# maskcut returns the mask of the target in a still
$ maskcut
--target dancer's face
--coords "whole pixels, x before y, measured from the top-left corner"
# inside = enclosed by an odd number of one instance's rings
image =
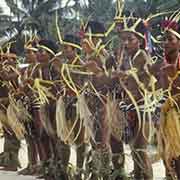
[[[36,62],[36,57],[37,59],[36,55],[36,52],[32,51],[34,50],[26,49],[25,51],[26,61],[27,63],[31,63]]]
[[[51,58],[51,54],[48,52],[43,48],[38,48],[38,50],[36,54],[37,56],[37,61],[41,63],[47,63]]]
[[[63,48],[63,54],[69,59],[74,58],[74,57],[76,54],[76,49],[73,47],[69,45],[64,45]]]
[[[122,43],[123,46],[129,55],[131,55],[135,54],[135,53],[140,47],[140,39],[134,34],[136,33],[128,32],[122,32],[120,35],[120,36]]]
[[[165,37],[164,46],[165,54],[170,55],[171,53],[178,52],[180,49],[180,39],[176,38],[178,37],[176,36],[172,33],[171,32],[167,32],[165,33]]]

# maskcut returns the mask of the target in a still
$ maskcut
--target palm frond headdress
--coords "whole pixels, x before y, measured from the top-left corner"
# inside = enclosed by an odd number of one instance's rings
[[[180,39],[180,11],[179,11],[180,9],[179,9],[173,13],[170,17],[162,22],[161,27],[162,27],[164,32],[168,32],[167,31],[172,33],[177,37]]]

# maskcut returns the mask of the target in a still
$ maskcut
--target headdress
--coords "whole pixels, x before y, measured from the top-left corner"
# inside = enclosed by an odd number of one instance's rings
[[[64,37],[62,44],[64,45],[68,45],[78,49],[81,49],[80,42],[80,38],[74,35],[70,34],[66,34]]]
[[[59,43],[62,45],[68,45],[76,48],[80,50],[82,49],[80,45],[80,40],[77,36],[70,34],[66,34],[63,39],[63,37],[62,37],[60,29],[58,19],[59,21],[58,16],[56,12],[56,27]]]
[[[156,17],[166,14],[170,13],[171,12],[166,12],[158,13],[153,15],[149,15],[148,17],[143,19],[143,18],[137,16],[133,13],[126,11],[124,11],[124,1],[122,0],[117,0],[117,4],[116,15],[114,19],[115,24],[118,26],[119,32],[131,32],[137,35],[145,41],[145,47],[151,54],[152,50],[152,41],[156,42],[154,43],[159,43],[151,34],[151,32],[150,21]]]
[[[80,33],[82,33],[81,35],[83,34],[84,37],[87,36],[97,37],[102,38],[106,36],[105,34],[106,32],[104,25],[100,22],[96,21],[88,21],[86,24],[86,25],[81,24],[81,29]]]
[[[26,43],[25,41],[24,48],[24,49],[31,50],[35,52],[39,51],[38,50],[37,47],[38,41],[39,43],[39,38],[37,36],[34,36],[30,37],[30,38]]]
[[[38,48],[42,48],[51,54],[55,56],[58,51],[59,48],[57,44],[53,41],[48,39],[49,40],[45,39],[42,39],[44,40],[40,40],[38,45],[37,46]]]
[[[85,23],[82,21],[81,23],[79,35],[81,38],[86,37],[94,37],[103,38],[107,37],[114,28],[115,27],[115,23],[112,24],[106,29],[102,23],[98,21],[93,20],[89,20],[89,17],[86,23]]]
[[[180,18],[180,11],[179,11],[180,9],[179,9],[173,13],[169,18],[169,19],[164,20],[161,24],[161,25],[164,30],[164,32],[168,31],[172,33],[177,37],[180,39],[180,22],[179,24]]]
[[[14,41],[7,43],[2,49],[1,47],[0,55],[0,59],[1,61],[8,60],[10,59],[15,61],[17,60],[17,56],[16,53],[17,55],[17,50],[16,46],[15,41]]]

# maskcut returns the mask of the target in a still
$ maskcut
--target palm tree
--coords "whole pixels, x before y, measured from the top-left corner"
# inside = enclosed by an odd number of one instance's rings
[[[172,1],[166,0],[126,0],[126,9],[128,9],[132,11],[134,11],[142,17],[142,16],[146,16],[150,14],[154,14],[154,13],[167,11],[178,10],[176,9],[180,8],[180,0],[170,0]]]
[[[1,23],[0,32],[0,36],[2,36],[6,30],[10,27],[11,23],[11,17],[7,15],[1,14],[0,15],[0,25]]]
[[[87,0],[86,2],[85,0],[81,7],[81,16],[83,17],[87,17],[91,16],[92,19],[100,21],[105,23],[112,20],[115,14],[115,5],[116,7],[114,0]]]
[[[51,24],[52,19],[52,15],[54,12],[54,8],[58,0],[50,0],[46,1],[42,0],[23,0],[19,1],[15,0],[6,0],[6,2],[10,9],[12,14],[14,15],[14,19],[16,23],[16,27],[20,33],[25,30],[28,31],[32,31],[33,33],[37,33],[43,37],[48,38],[49,36],[49,28]]]

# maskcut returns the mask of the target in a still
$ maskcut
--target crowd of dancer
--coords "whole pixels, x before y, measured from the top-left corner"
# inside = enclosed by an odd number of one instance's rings
[[[107,31],[102,23],[94,20],[90,20],[80,28],[80,32],[75,34],[64,34],[62,38],[59,32],[59,43],[46,39],[42,39],[37,36],[29,37],[24,46],[25,66],[19,66],[15,43],[9,43],[7,47],[3,46],[0,56],[0,118],[4,139],[4,150],[0,155],[0,165],[3,170],[17,171],[20,166],[18,155],[22,139],[26,140],[28,152],[28,166],[17,173],[24,175],[34,175],[47,180],[96,180],[100,179],[107,180],[123,180],[127,179],[144,180],[153,180],[152,162],[149,157],[147,148],[150,143],[155,131],[157,140],[157,148],[160,156],[163,160],[167,179],[180,179],[180,113],[179,109],[180,99],[179,79],[180,61],[180,14],[178,10],[170,14],[160,15],[166,17],[159,25],[162,32],[163,40],[151,42],[152,34],[149,20],[134,16],[130,12],[128,16],[120,8],[111,27]],[[131,149],[134,167],[131,177],[126,174],[124,166],[125,160],[124,143],[129,144]],[[69,162],[72,145],[76,150],[77,159],[75,167]],[[117,37],[116,46],[113,50],[108,47],[113,38],[109,38],[112,31],[116,31]],[[162,54],[157,49],[164,49]]]

